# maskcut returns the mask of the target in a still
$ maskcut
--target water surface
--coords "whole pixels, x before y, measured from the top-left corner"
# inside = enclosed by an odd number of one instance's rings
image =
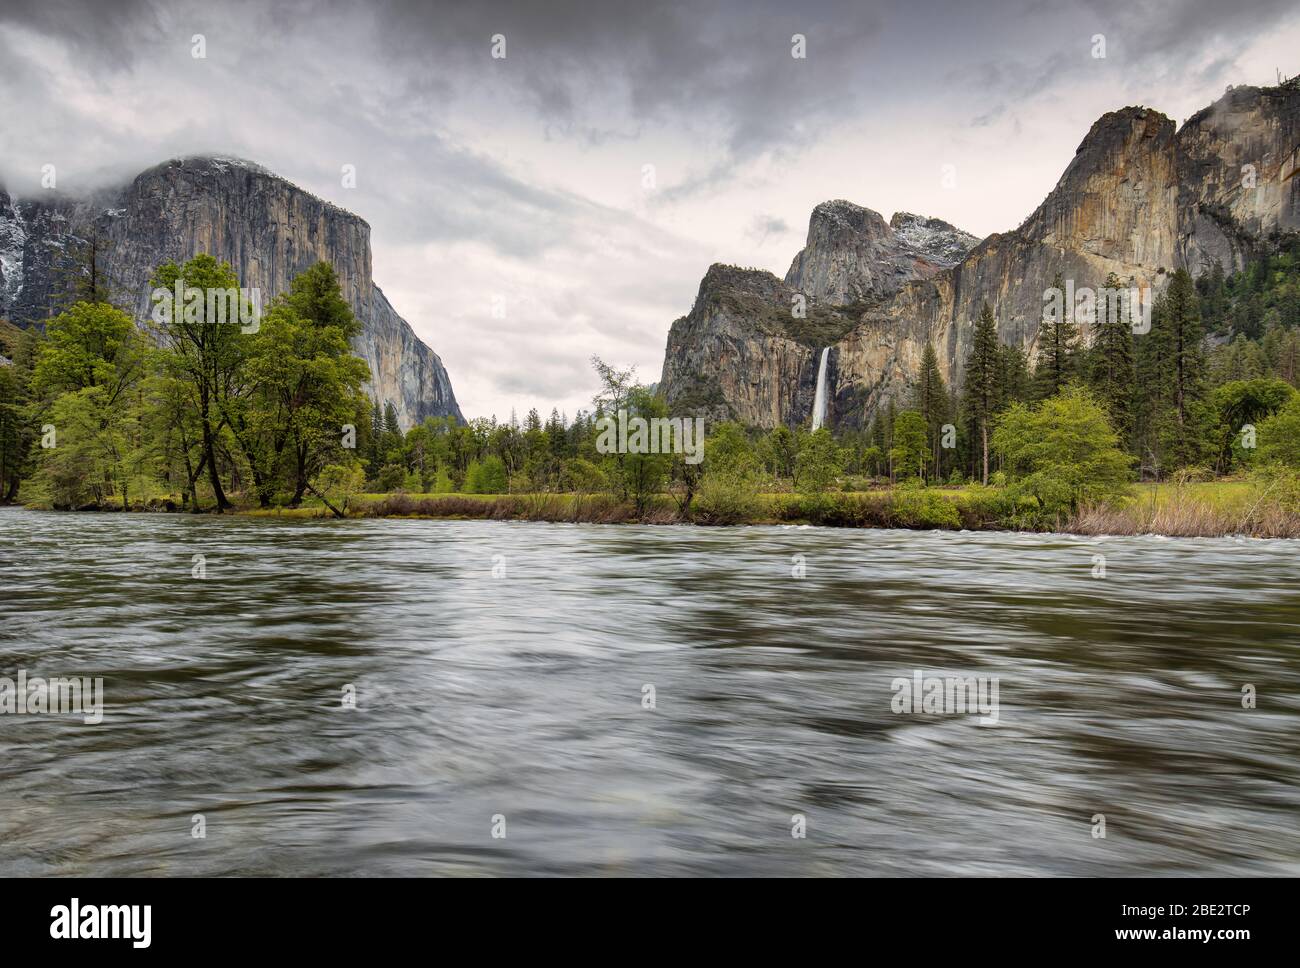
[[[784,528],[709,529],[390,520],[337,522],[176,515],[62,514],[0,509],[0,675],[103,676],[107,709],[97,726],[71,716],[0,715],[0,875],[536,875],[1300,874],[1300,544],[1278,541],[1121,538]],[[997,678],[1000,722],[981,727],[976,714],[894,714],[891,680],[923,674]],[[1242,709],[1244,685],[1257,690],[1257,709]],[[806,818],[806,838],[791,837],[793,816]],[[1096,814],[1105,815],[1105,839],[1094,837]],[[191,836],[201,813],[207,837]],[[207,578],[192,577],[200,554]]]

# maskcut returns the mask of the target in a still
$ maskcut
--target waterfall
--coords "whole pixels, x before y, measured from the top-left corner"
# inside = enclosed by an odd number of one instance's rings
[[[812,416],[812,430],[816,431],[822,426],[825,420],[827,404],[827,393],[826,378],[829,347],[822,349],[817,377],[814,406]]]

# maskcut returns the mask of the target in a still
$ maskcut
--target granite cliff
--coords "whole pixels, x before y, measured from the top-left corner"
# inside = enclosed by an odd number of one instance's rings
[[[899,213],[888,225],[876,212],[839,200],[816,206],[805,245],[782,283],[768,273],[749,273],[748,302],[734,298],[739,270],[710,267],[691,313],[672,323],[660,387],[672,407],[764,427],[803,424],[811,414],[819,348],[828,345],[829,423],[860,427],[891,397],[903,398],[916,374],[926,341],[934,342],[946,380],[959,382],[981,303],[989,302],[998,320],[1001,341],[1020,344],[1033,356],[1045,291],[1058,273],[1078,286],[1100,287],[1112,272],[1126,285],[1157,292],[1173,270],[1184,267],[1196,275],[1218,262],[1229,270],[1242,266],[1251,249],[1272,233],[1300,230],[1300,178],[1296,177],[1300,130],[1300,85],[1293,81],[1275,88],[1237,87],[1178,128],[1161,113],[1139,106],[1108,113],[1092,126],[1051,194],[1017,229],[979,241],[944,222]],[[849,317],[843,326],[813,326],[791,318],[791,302],[801,292],[822,319]]]
[[[170,161],[145,171],[124,187],[79,199],[51,193],[15,200],[0,189],[0,316],[22,326],[40,325],[61,301],[69,284],[69,253],[95,240],[96,266],[109,282],[116,301],[143,319],[150,309],[149,281],[156,266],[166,260],[182,261],[203,252],[231,264],[245,288],[261,288],[264,303],[287,289],[293,276],[321,259],[335,266],[345,296],[363,326],[353,348],[370,366],[369,392],[383,404],[392,402],[404,427],[430,416],[450,415],[463,420],[442,362],[399,315],[371,278],[370,226],[362,219],[318,198],[255,164],[234,159],[204,157]]]

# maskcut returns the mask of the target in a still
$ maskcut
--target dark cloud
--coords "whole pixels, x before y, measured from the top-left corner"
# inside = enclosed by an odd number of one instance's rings
[[[768,214],[762,214],[757,216],[750,222],[746,234],[757,245],[761,246],[771,239],[787,235],[790,231],[790,227],[784,218]]]
[[[102,68],[128,65],[152,39],[162,31],[162,19],[155,0],[5,0],[0,5],[0,25],[9,24],[64,40],[87,62]]]
[[[360,53],[373,54],[401,75],[412,106],[436,118],[459,97],[479,90],[508,91],[533,109],[539,124],[596,142],[632,136],[644,122],[668,122],[696,128],[723,142],[731,164],[771,150],[789,150],[798,143],[797,129],[851,112],[869,72],[871,47],[881,28],[880,16],[862,4],[839,0],[801,4],[797,10],[770,0],[704,5],[683,0],[638,4],[577,0],[458,3],[391,0],[366,4],[368,35],[356,35],[356,5],[342,0],[319,0],[270,6],[237,0],[224,4],[130,0],[51,0],[1,14],[0,19],[61,38],[94,57],[97,70],[124,69],[187,31],[207,29],[214,57],[221,41],[263,57],[292,59],[298,37],[335,38],[332,50],[346,89],[347,64]],[[507,57],[496,60],[489,55],[494,35],[505,36]],[[791,57],[793,34],[806,36],[806,59]]]

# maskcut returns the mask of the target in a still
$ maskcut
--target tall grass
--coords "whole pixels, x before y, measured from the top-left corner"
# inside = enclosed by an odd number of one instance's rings
[[[1204,482],[1181,481],[1140,487],[1124,498],[1085,506],[1072,516],[1045,513],[1034,500],[1000,487],[925,488],[904,486],[868,491],[810,494],[757,492],[730,483],[711,489],[701,487],[688,513],[668,494],[659,495],[640,516],[632,505],[604,493],[527,493],[507,495],[415,494],[362,495],[350,504],[348,516],[537,521],[557,523],[743,525],[790,523],[830,527],[971,530],[1061,531],[1089,535],[1128,535],[1151,534],[1181,537],[1216,537],[1240,534],[1268,538],[1300,538],[1300,476],[1279,479],[1262,477],[1247,480]],[[322,508],[308,506],[298,509],[251,510],[244,513],[309,516],[329,514]]]
[[[1179,537],[1215,537],[1242,535],[1264,538],[1300,538],[1300,517],[1289,498],[1284,480],[1260,479],[1248,482],[1224,482],[1198,485],[1181,482],[1145,488],[1139,495],[1126,501],[1085,507],[1065,526],[1071,532],[1090,535],[1121,535],[1154,534]]]

